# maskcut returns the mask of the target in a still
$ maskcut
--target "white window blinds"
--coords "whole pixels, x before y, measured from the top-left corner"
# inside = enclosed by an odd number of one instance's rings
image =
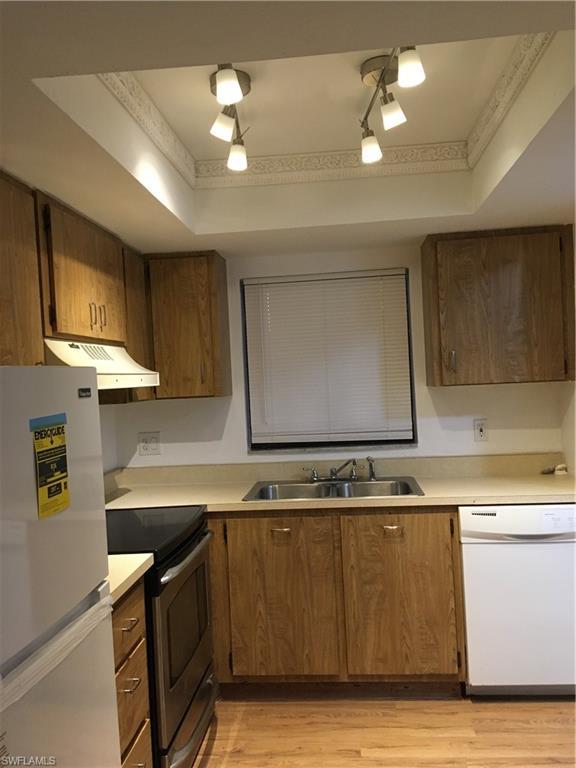
[[[397,441],[413,440],[412,404],[409,331],[407,297],[407,271],[402,269],[300,277],[247,280],[243,281],[244,295],[251,443],[254,448],[268,444],[289,444]]]

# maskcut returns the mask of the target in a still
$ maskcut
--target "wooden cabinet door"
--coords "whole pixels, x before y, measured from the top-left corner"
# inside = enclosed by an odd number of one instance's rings
[[[204,256],[184,256],[153,259],[149,262],[153,322],[154,356],[160,375],[160,385],[156,389],[156,397],[161,398],[208,396],[213,394],[212,333],[210,307],[210,288],[208,278],[208,259]]]
[[[125,341],[126,329],[122,248],[120,242],[114,237],[77,214],[57,205],[50,204],[44,207],[49,210],[49,231],[47,237],[53,308],[52,314],[52,333],[57,336],[77,336],[121,342]]]
[[[33,194],[25,186],[0,174],[0,365],[34,365],[44,361],[40,290],[34,204]]]
[[[438,241],[437,246],[439,320],[442,363],[442,380],[444,384],[471,384],[558,380],[565,379],[565,365],[562,294],[562,262],[559,233],[546,232],[521,235],[494,236]]]
[[[349,675],[457,675],[457,644],[450,516],[446,513],[435,512],[393,515],[383,514],[342,516],[341,523],[348,662]]]
[[[233,674],[245,676],[325,675],[338,675],[339,669],[335,547],[334,525],[338,522],[332,517],[290,517],[227,521],[228,541],[230,606]]]
[[[148,297],[148,288],[145,263],[141,255],[125,247],[124,252],[124,279],[126,295],[126,348],[130,355],[140,364],[149,369],[153,369],[152,334],[150,307]],[[130,398],[135,401],[154,399],[154,391],[152,387],[141,387],[130,390]]]

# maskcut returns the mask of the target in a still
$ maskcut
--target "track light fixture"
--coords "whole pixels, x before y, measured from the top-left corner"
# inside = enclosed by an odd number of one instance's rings
[[[235,120],[236,108],[233,104],[229,106],[225,106],[216,118],[210,130],[210,134],[223,141],[227,142],[231,142],[233,138],[235,127]]]
[[[407,121],[406,115],[392,93],[388,92],[388,87],[396,84],[401,87],[411,88],[425,81],[425,74],[420,57],[414,46],[409,47],[393,48],[390,53],[370,58],[361,65],[361,75],[364,85],[375,88],[363,117],[360,121],[362,129],[362,162],[367,163],[377,162],[383,156],[374,132],[369,130],[368,119],[377,99],[380,94],[380,106],[383,126],[386,131],[398,126]]]
[[[414,46],[401,48],[398,57],[398,85],[403,88],[409,88],[414,87],[422,83],[426,77],[420,57]]]
[[[388,93],[385,88],[381,97],[381,113],[383,126],[386,131],[391,129],[407,121],[407,119],[400,105],[395,99],[392,93]]]
[[[377,162],[382,158],[382,152],[378,141],[373,132],[369,127],[367,121],[363,126],[361,146],[362,156],[362,163],[369,164]]]
[[[231,64],[218,65],[218,70],[210,75],[210,88],[212,93],[223,108],[216,118],[210,129],[210,134],[223,141],[232,143],[227,160],[228,169],[237,172],[245,171],[247,167],[247,155],[243,138],[248,129],[242,132],[240,128],[238,112],[236,104],[251,91],[251,79],[247,73],[233,68]]]

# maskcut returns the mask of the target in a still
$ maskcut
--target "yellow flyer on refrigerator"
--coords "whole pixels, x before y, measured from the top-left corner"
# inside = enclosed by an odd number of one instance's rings
[[[68,481],[68,472],[66,434],[66,413],[61,413],[29,420],[29,428],[33,435],[34,454],[36,467],[36,474],[38,513],[39,518],[49,517],[64,511],[70,504]]]

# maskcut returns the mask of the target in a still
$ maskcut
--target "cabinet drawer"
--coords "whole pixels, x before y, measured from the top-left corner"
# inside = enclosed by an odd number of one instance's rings
[[[117,673],[116,678],[116,683],[120,740],[121,752],[124,752],[134,737],[139,728],[149,714],[149,701],[146,648],[146,641],[143,637],[140,642]]]
[[[144,590],[143,584],[141,583],[130,592],[114,609],[112,617],[115,669],[119,667],[145,634],[145,613]]]
[[[122,768],[152,768],[152,755],[151,742],[150,721],[146,720],[135,741],[128,753],[122,764]]]

